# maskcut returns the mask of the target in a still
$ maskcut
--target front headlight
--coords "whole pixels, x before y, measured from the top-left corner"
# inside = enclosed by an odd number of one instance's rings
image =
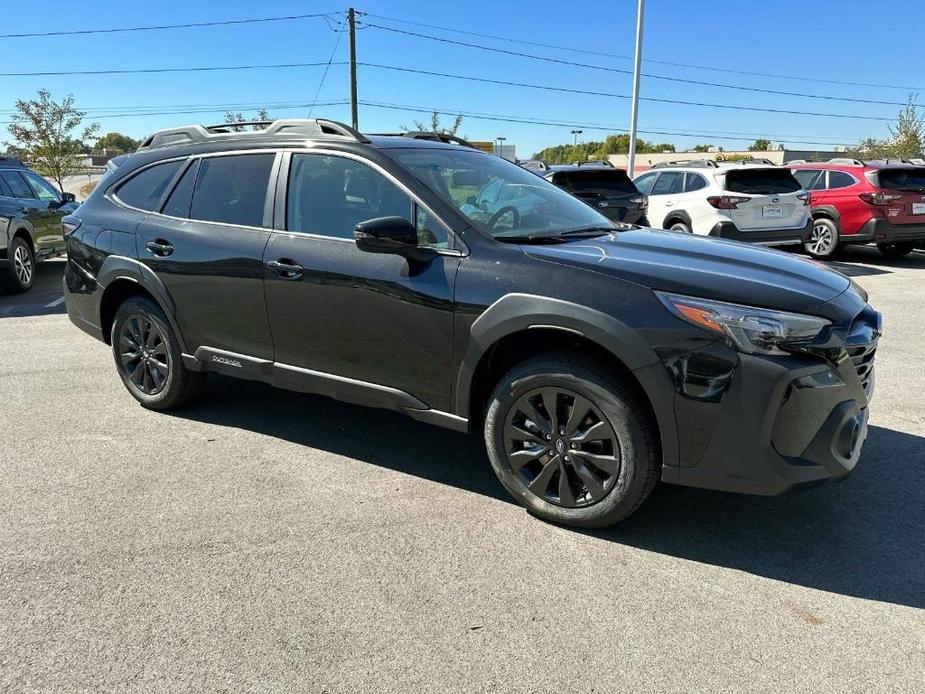
[[[801,344],[812,341],[830,322],[820,317],[771,310],[673,294],[656,291],[656,295],[668,310],[680,318],[706,330],[720,335],[733,348],[749,354],[782,355]]]

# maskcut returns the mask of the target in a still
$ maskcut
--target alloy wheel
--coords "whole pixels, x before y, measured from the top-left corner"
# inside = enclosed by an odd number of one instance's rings
[[[810,240],[806,244],[808,251],[815,255],[824,256],[830,254],[835,242],[833,231],[826,225],[822,224],[815,224],[813,227]]]
[[[509,411],[504,428],[505,451],[508,463],[519,481],[532,493],[550,503],[569,508],[589,506],[603,499],[613,488],[621,469],[621,456],[618,436],[599,408],[586,398],[572,391],[555,387],[532,389],[517,399]]]
[[[24,287],[28,287],[32,280],[34,272],[34,266],[31,254],[26,246],[20,244],[15,248],[13,259],[14,270],[20,283]]]
[[[126,319],[118,338],[118,351],[121,366],[126,377],[133,386],[146,395],[154,395],[160,392],[167,384],[169,372],[169,364],[166,341],[158,326],[149,317],[139,314],[133,314]]]

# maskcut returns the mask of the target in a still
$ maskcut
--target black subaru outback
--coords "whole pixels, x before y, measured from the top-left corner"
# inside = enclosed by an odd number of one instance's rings
[[[368,137],[332,120],[278,121],[253,134],[196,126],[160,131],[148,139],[65,223],[68,257],[65,279],[67,308],[74,324],[111,346],[117,371],[129,392],[145,407],[168,410],[191,399],[212,371],[406,413],[413,418],[462,431],[484,431],[489,457],[501,482],[519,502],[546,519],[587,528],[615,523],[637,509],[658,481],[769,495],[846,476],[859,458],[866,430],[880,317],[853,282],[808,260],[749,245],[655,231],[621,230],[597,211],[545,180],[496,156],[457,145],[398,137]],[[471,203],[489,185],[507,204],[487,209]]]

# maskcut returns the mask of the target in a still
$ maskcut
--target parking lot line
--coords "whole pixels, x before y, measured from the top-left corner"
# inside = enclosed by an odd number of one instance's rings
[[[64,302],[64,296],[62,296],[57,299],[45,305],[45,308],[53,308],[59,305]]]

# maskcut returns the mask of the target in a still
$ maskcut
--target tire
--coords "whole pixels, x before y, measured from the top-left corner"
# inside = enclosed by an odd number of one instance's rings
[[[674,231],[682,233],[692,233],[690,226],[685,222],[681,220],[673,220],[669,223],[668,230]]]
[[[513,497],[535,515],[552,522],[576,527],[595,528],[610,526],[630,516],[652,492],[659,478],[660,462],[654,428],[646,416],[647,408],[629,387],[611,371],[597,362],[563,353],[552,353],[527,360],[509,371],[497,385],[490,399],[485,421],[485,437],[489,458],[500,481]],[[555,421],[549,421],[547,404],[556,410]],[[586,410],[581,420],[571,421],[571,415]],[[539,422],[539,426],[528,418],[527,412]]]
[[[29,244],[24,238],[18,236],[13,238],[8,248],[8,257],[9,261],[4,268],[0,269],[0,285],[7,293],[18,294],[26,292],[34,285],[36,263],[34,254]]]
[[[112,349],[117,371],[129,393],[145,407],[154,410],[167,410],[179,407],[188,402],[196,396],[204,384],[205,374],[187,369],[183,363],[180,345],[162,309],[151,299],[144,297],[132,297],[123,302],[116,311],[111,334]]]
[[[822,259],[833,258],[841,248],[839,227],[834,221],[821,217],[813,220],[812,230],[810,240],[803,242],[804,251],[813,258]]]
[[[910,254],[915,248],[915,242],[904,242],[878,243],[877,246],[881,253],[883,255],[888,258],[897,258]]]

